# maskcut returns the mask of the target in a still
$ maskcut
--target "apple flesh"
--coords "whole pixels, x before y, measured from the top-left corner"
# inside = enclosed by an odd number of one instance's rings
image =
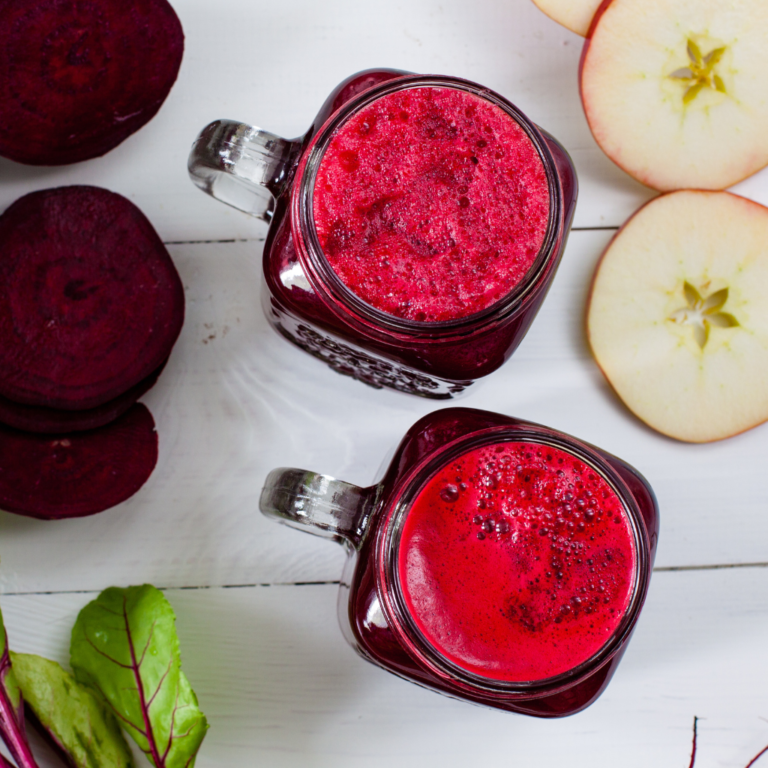
[[[595,139],[610,159],[643,184],[662,191],[685,188],[722,189],[740,181],[768,164],[768,9],[766,0],[742,0],[733,4],[722,0],[613,0],[600,8],[583,51],[580,75],[580,90],[585,113]]]
[[[587,35],[592,20],[603,0],[533,0],[536,6],[552,19],[573,32],[583,37]]]
[[[587,312],[587,333],[594,357],[614,390],[632,412],[648,425],[666,435],[688,442],[707,442],[732,436],[768,420],[768,265],[768,208],[727,192],[681,191],[660,196],[644,206],[621,228],[602,256],[594,277]]]

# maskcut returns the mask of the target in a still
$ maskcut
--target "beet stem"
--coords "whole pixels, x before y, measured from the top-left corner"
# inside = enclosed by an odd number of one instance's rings
[[[19,768],[39,768],[28,744],[24,724],[24,703],[20,693],[19,705],[15,708],[9,697],[5,683],[6,677],[11,671],[11,661],[6,636],[3,651],[0,657],[0,735],[11,753]],[[5,764],[13,767],[6,759]]]
[[[690,763],[688,768],[694,768],[697,748],[697,727],[698,717],[694,716],[693,723],[693,730],[692,751]]]
[[[20,768],[39,768],[18,723],[12,706],[4,689],[0,685],[0,729],[2,733],[2,737],[15,760]],[[10,765],[7,760],[4,765]]]
[[[768,746],[767,746],[763,749],[754,757],[750,761],[747,765],[746,768],[751,768],[757,761],[760,757],[768,751]]]

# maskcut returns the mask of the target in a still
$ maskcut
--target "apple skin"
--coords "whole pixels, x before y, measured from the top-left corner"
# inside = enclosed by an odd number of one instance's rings
[[[603,0],[594,15],[591,23],[586,35],[579,62],[578,75],[579,94],[583,110],[591,133],[595,137],[595,131],[590,120],[590,114],[585,103],[583,86],[583,72],[586,60],[594,33],[599,21],[613,2],[613,0]],[[651,185],[647,184],[641,179],[639,179],[614,159],[606,154],[607,157],[618,167],[626,173],[650,188],[654,189]]]
[[[714,436],[700,437],[682,437],[673,430],[666,429],[657,424],[652,424],[623,398],[601,363],[594,347],[589,321],[595,290],[595,286],[603,263],[615,243],[639,215],[647,208],[666,198],[679,194],[690,193],[711,196],[721,195],[728,196],[746,204],[768,218],[768,207],[726,191],[695,190],[676,190],[662,194],[648,201],[632,214],[615,233],[597,260],[588,290],[583,320],[585,336],[594,361],[619,403],[648,428],[656,433],[677,441],[699,444],[718,442],[744,433],[756,427],[768,422],[768,409],[763,418],[759,418],[738,428]]]
[[[584,100],[584,95],[582,86],[583,78],[583,72],[586,59],[595,29],[600,19],[614,0],[603,0],[594,15],[586,35],[579,60],[578,73],[579,95],[584,113],[591,131],[593,127],[589,123],[589,117]]]
[[[534,4],[546,15],[554,21],[569,30],[582,37],[586,36],[591,26],[591,17],[590,23],[585,26],[579,19],[589,12],[592,7],[596,8],[600,3],[594,0],[570,0],[570,5],[568,0],[557,0],[553,4],[552,0],[533,0]],[[568,9],[563,13],[559,7],[561,5],[566,5],[570,10],[575,6],[580,8],[581,12],[577,12],[574,17]]]
[[[602,0],[602,1],[596,10],[589,27],[585,36],[586,39],[580,62],[579,75],[580,75],[586,48],[594,32],[596,26],[599,20],[613,1],[614,0]]]
[[[601,20],[612,5],[620,0],[603,0],[594,15],[585,39],[580,58],[578,70],[579,93],[582,106],[589,128],[599,147],[603,149],[601,142],[597,139],[598,133],[590,116],[591,112],[586,103],[583,84],[584,80],[583,73],[594,33]],[[662,185],[654,183],[647,175],[629,169],[616,159],[603,150],[607,157],[620,169],[645,186],[653,190],[661,192],[669,192],[678,189],[685,188],[685,185]],[[729,180],[727,184],[720,186],[707,187],[707,189],[723,189],[734,185],[748,178],[768,166],[768,157],[765,162],[752,168]]]

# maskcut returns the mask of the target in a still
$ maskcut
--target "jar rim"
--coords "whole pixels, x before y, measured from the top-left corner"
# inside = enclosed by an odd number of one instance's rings
[[[563,216],[563,199],[556,164],[544,137],[536,126],[509,101],[490,89],[467,80],[450,76],[432,75],[407,75],[390,80],[366,90],[340,107],[319,130],[305,152],[297,172],[298,183],[293,186],[291,202],[295,241],[304,245],[296,249],[308,278],[317,292],[324,296],[345,316],[394,335],[443,337],[473,332],[480,326],[499,321],[517,312],[526,305],[545,275],[550,271],[557,249]],[[314,186],[325,152],[338,129],[357,112],[383,97],[399,91],[426,87],[440,87],[466,91],[497,106],[510,116],[524,132],[537,151],[546,175],[549,198],[547,228],[539,252],[522,280],[506,295],[483,310],[458,318],[437,322],[425,322],[401,318],[383,311],[364,301],[345,285],[330,265],[322,249],[314,222]]]
[[[393,629],[416,660],[438,676],[462,684],[469,689],[510,697],[528,698],[549,695],[568,688],[592,674],[615,656],[631,633],[647,593],[650,570],[650,552],[642,515],[631,492],[621,477],[600,455],[597,449],[570,436],[530,423],[519,425],[493,427],[456,439],[413,469],[404,480],[401,490],[391,506],[377,541],[377,580],[382,606]],[[413,619],[404,599],[398,563],[402,530],[410,508],[421,491],[438,471],[454,460],[474,449],[505,442],[535,444],[556,448],[578,459],[602,478],[620,501],[630,529],[635,555],[635,563],[630,596],[623,616],[611,635],[593,655],[566,671],[553,676],[531,681],[505,681],[476,674],[449,660],[426,638]]]

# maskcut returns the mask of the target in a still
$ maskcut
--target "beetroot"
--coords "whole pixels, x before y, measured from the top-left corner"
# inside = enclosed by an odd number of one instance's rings
[[[175,82],[183,55],[184,35],[177,15],[165,0],[0,0],[0,154],[19,162],[36,165],[62,165],[104,155],[148,122],[157,112]]]
[[[148,479],[157,462],[158,444],[154,421],[148,409],[143,404],[135,404],[115,422],[98,429],[64,436],[35,435],[0,426],[0,509],[40,519],[58,519],[90,515],[105,510],[132,496]]]
[[[170,256],[146,217],[131,202],[114,193],[96,187],[74,186],[35,192],[16,201],[0,218],[0,395],[18,403],[68,410],[85,410],[107,403],[149,376],[166,360],[180,331],[184,315],[184,290]]]
[[[115,420],[133,405],[139,398],[153,387],[164,367],[164,362],[157,370],[121,395],[101,405],[90,409],[75,411],[20,404],[0,396],[0,423],[24,431],[53,435],[57,435],[88,430],[103,426]]]

